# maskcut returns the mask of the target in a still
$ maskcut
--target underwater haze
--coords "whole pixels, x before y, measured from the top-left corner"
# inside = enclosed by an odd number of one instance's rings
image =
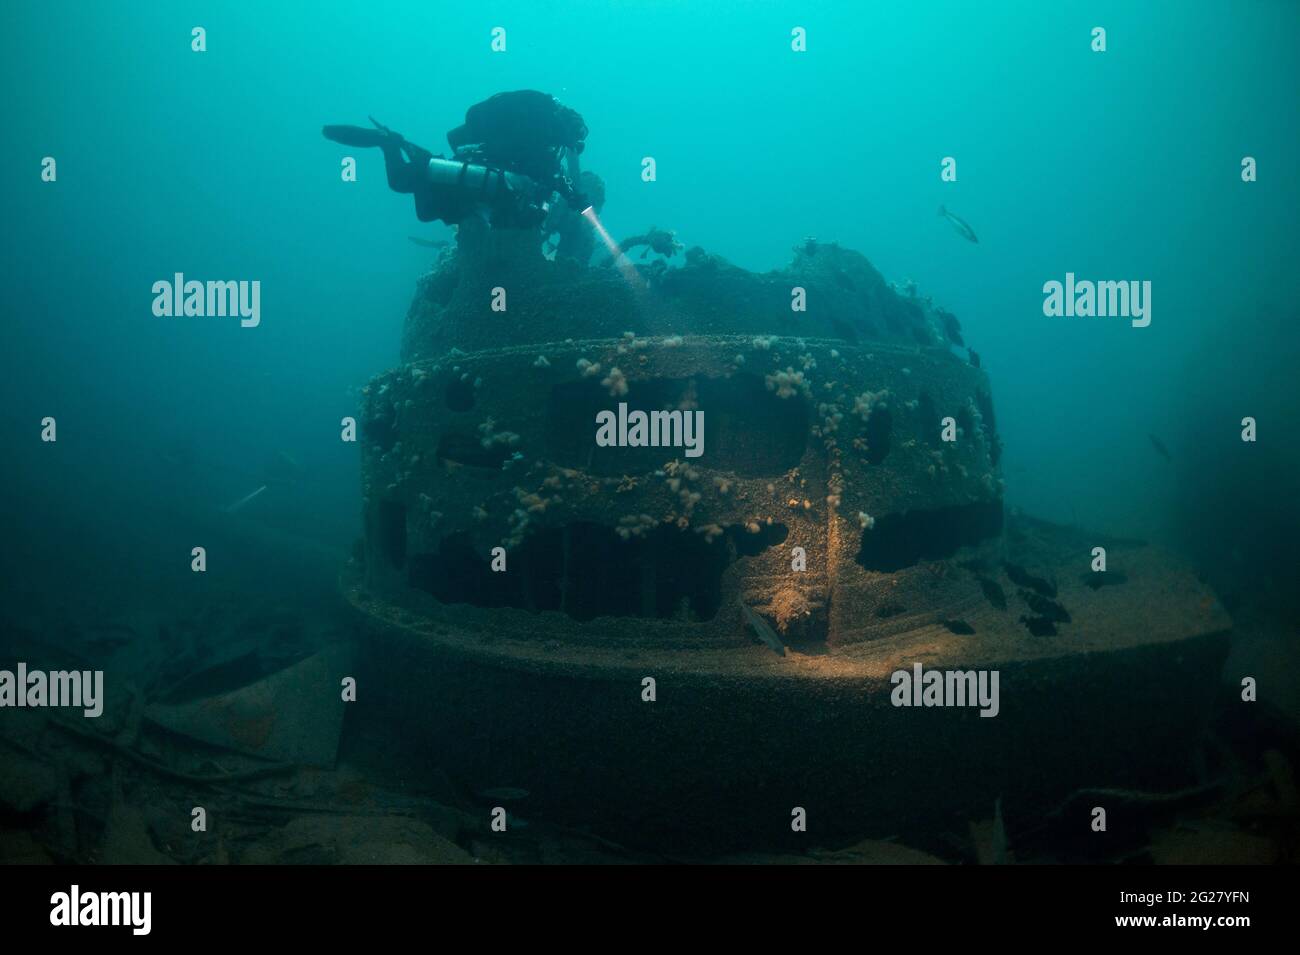
[[[1300,543],[1300,422],[1299,189],[1300,5],[1291,2],[907,3],[624,0],[300,4],[14,1],[0,15],[0,68],[11,104],[1,161],[5,321],[0,332],[4,626],[18,647],[63,647],[114,619],[130,632],[190,633],[191,670],[175,663],[160,684],[183,685],[202,661],[240,668],[243,655],[198,649],[205,620],[231,639],[282,641],[285,659],[355,628],[339,593],[338,572],[363,546],[363,474],[357,444],[339,440],[341,419],[362,416],[363,386],[397,364],[416,284],[441,255],[409,240],[457,241],[449,225],[416,221],[409,198],[389,191],[379,150],[345,149],[321,136],[323,124],[381,122],[436,153],[470,106],[504,90],[541,89],[580,113],[589,130],[581,165],[605,180],[602,223],[616,239],[658,227],[751,273],[785,269],[808,238],[861,252],[895,288],[914,288],[957,318],[992,387],[1007,512],[1170,548],[1184,557],[1225,608],[1268,649],[1260,655],[1290,689],[1278,705],[1300,726],[1295,634]],[[261,310],[254,328],[233,317],[157,316],[153,286],[180,273],[190,280],[258,280]],[[1045,315],[1046,283],[1132,281],[1147,288],[1147,319]],[[94,859],[83,839],[41,844],[58,859]],[[192,573],[191,547],[207,546],[207,573]],[[339,176],[342,156],[357,157],[355,183]],[[1257,440],[1242,440],[1243,418],[1255,419]],[[57,441],[41,440],[47,418],[57,421]],[[505,52],[492,49],[497,26],[509,37]],[[192,49],[194,27],[205,29],[206,49]]]
[[[18,94],[4,154],[7,292],[5,428],[24,514],[48,505],[47,521],[79,510],[93,534],[94,514],[175,489],[150,458],[151,449],[184,438],[209,457],[248,464],[288,447],[315,476],[318,529],[346,544],[357,481],[347,449],[328,439],[354,388],[393,359],[412,282],[430,258],[405,235],[446,236],[412,221],[406,203],[386,193],[378,154],[362,156],[357,184],[339,182],[336,151],[318,135],[322,122],[380,120],[436,151],[467,105],[502,89],[543,88],[580,110],[592,131],[584,164],[607,180],[606,223],[615,235],[656,224],[754,271],[785,265],[792,245],[808,234],[861,250],[890,281],[910,280],[959,318],[993,378],[1007,452],[1008,503],[1048,517],[1167,534],[1189,519],[1175,509],[1177,484],[1205,479],[1185,464],[1239,417],[1253,412],[1281,447],[1294,447],[1295,393],[1288,380],[1297,352],[1294,253],[1300,193],[1290,167],[1297,152],[1295,4],[1125,4],[574,3],[382,4],[376,12],[330,4],[308,10],[251,5],[15,3],[5,15],[5,85]],[[255,276],[263,282],[267,320],[254,331],[226,322],[154,321],[150,285],[177,270],[195,276]],[[1150,327],[1043,318],[1041,285],[1071,270],[1081,277],[1150,279],[1156,312]],[[85,462],[97,499],[31,439],[34,421],[57,411],[77,433],[58,450]],[[979,245],[959,242],[934,211],[943,202],[977,228]],[[499,22],[511,28],[508,53],[493,55],[488,31]],[[791,24],[807,27],[808,55],[788,56]],[[1090,51],[1088,30],[1104,23],[1111,39],[1104,55]],[[41,182],[39,160],[49,154],[60,164],[57,186]],[[652,186],[639,177],[641,157],[653,154],[661,174]],[[1171,464],[1149,451],[1152,431],[1177,453]],[[196,56],[186,38],[201,23],[212,42]],[[1259,181],[1241,182],[1240,159],[1258,157]],[[942,157],[959,160],[957,182],[939,182]],[[1294,523],[1297,508],[1280,486],[1275,502]]]

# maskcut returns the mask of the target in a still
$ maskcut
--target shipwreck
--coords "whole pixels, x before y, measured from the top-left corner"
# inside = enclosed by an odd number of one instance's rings
[[[617,840],[694,848],[829,841],[987,815],[994,803],[1047,810],[1079,787],[1191,780],[1193,738],[1225,657],[1230,619],[1178,557],[1140,541],[1114,540],[1009,514],[1003,503],[999,440],[990,376],[962,354],[959,322],[912,287],[892,285],[858,252],[810,239],[799,243],[787,268],[757,275],[693,247],[680,265],[591,266],[542,254],[535,232],[466,225],[419,283],[406,320],[399,365],[368,383],[360,415],[364,539],[341,584],[365,624],[354,717],[391,742],[366,757],[413,773],[443,774],[477,791],[510,785],[529,794],[519,811],[584,826]],[[927,670],[997,671],[1001,698],[994,719],[971,707],[894,706],[890,676],[920,664]],[[623,405],[649,412],[703,412],[704,453],[690,458],[680,448],[595,440],[598,417]],[[1096,546],[1109,554],[1105,574],[1089,567]],[[807,834],[791,830],[794,809],[806,810]]]

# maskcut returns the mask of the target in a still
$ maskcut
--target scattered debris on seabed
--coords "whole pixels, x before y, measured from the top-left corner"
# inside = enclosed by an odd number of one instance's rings
[[[684,857],[628,848],[584,830],[530,817],[528,780],[501,780],[502,785],[476,789],[439,773],[417,793],[338,758],[343,714],[314,689],[350,665],[350,626],[315,607],[251,606],[232,596],[180,611],[63,621],[59,643],[46,642],[20,620],[0,619],[0,660],[56,667],[100,668],[131,691],[111,696],[102,718],[88,720],[64,711],[5,708],[0,719],[0,863],[145,863],[149,864],[554,863],[1001,864],[1059,862],[1295,862],[1300,844],[1293,751],[1285,744],[1245,757],[1220,739],[1214,763],[1225,772],[1220,779],[1169,794],[1105,788],[1078,791],[1055,807],[1023,806],[997,798],[989,818],[969,820],[967,831],[915,831],[888,837],[712,857]],[[1104,805],[1125,822],[1123,836],[1092,840],[1087,817],[1093,805]],[[758,613],[742,604],[743,618],[767,646],[782,653],[781,639]],[[495,808],[507,811],[507,832],[491,829]],[[285,700],[301,700],[301,711],[284,712]],[[204,832],[193,828],[199,808],[207,820]]]

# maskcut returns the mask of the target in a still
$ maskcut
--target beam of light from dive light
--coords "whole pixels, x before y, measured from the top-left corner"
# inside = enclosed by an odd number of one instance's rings
[[[634,267],[625,261],[622,251],[616,242],[598,219],[593,206],[587,206],[580,214],[589,221],[606,246],[612,257],[611,261],[616,264],[626,280],[635,287],[642,287],[645,283]]]
[[[587,218],[616,260],[623,254],[612,237],[599,221],[593,207],[589,205],[580,214]]]

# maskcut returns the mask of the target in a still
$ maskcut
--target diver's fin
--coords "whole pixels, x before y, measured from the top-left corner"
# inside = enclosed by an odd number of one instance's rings
[[[387,130],[373,129],[350,125],[327,125],[322,128],[322,133],[326,138],[344,145],[358,147],[378,147],[392,136]]]

